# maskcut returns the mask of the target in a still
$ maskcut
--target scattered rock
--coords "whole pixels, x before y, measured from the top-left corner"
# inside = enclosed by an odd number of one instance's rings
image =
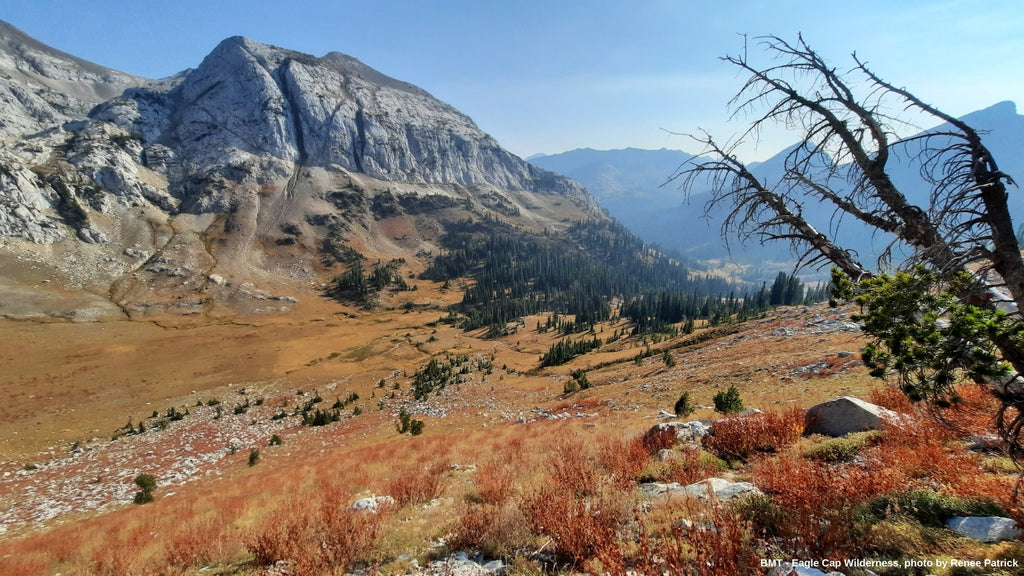
[[[712,494],[718,501],[726,501],[751,495],[762,494],[761,490],[749,482],[734,482],[720,478],[713,478],[685,486],[678,483],[644,483],[639,486],[639,490],[646,498],[654,500],[659,499],[667,499],[678,496],[706,499]]]
[[[865,430],[876,430],[882,428],[885,419],[898,419],[898,414],[890,410],[853,397],[842,397],[835,400],[816,405],[810,408],[806,415],[806,434],[820,434],[837,437]]]
[[[656,453],[655,457],[657,461],[661,462],[665,462],[671,460],[676,456],[677,452],[671,449],[661,449]]]
[[[660,423],[653,426],[644,434],[643,441],[646,446],[662,446],[674,444],[680,442],[689,442],[696,441],[711,432],[711,427],[708,422],[698,421],[691,421],[687,422],[674,422]]]
[[[971,441],[967,446],[968,450],[979,452],[1004,452],[1008,447],[1008,443],[1001,437],[995,434],[976,434],[971,436]]]
[[[947,522],[947,526],[954,531],[969,538],[982,542],[991,543],[1020,538],[1024,532],[1016,526],[1016,522],[1012,518],[996,517],[952,517]]]
[[[768,572],[767,576],[844,576],[839,572],[824,572],[816,568],[800,565],[795,565],[789,562],[786,562],[773,568]]]
[[[376,513],[383,506],[389,506],[394,504],[396,502],[391,496],[386,495],[382,496],[372,496],[359,499],[354,502],[350,507],[351,509],[364,511],[372,513]]]

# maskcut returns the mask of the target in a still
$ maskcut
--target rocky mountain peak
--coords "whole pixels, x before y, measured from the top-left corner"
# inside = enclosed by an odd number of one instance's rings
[[[128,87],[144,85],[145,79],[113,70],[64,53],[39,42],[7,23],[0,21],[0,120],[0,137],[15,137],[33,133],[85,116],[92,107],[101,102],[119,95]]]
[[[384,75],[352,57],[335,52],[317,57],[239,37],[225,39],[195,68],[159,81],[134,77],[92,64],[45,46],[8,26],[0,27],[0,135],[10,144],[0,150],[0,237],[25,240],[69,253],[68,260],[96,265],[64,270],[65,276],[79,274],[93,292],[116,295],[120,310],[138,310],[140,298],[184,298],[198,290],[222,293],[232,278],[280,281],[281,258],[288,257],[289,283],[300,276],[307,286],[325,266],[337,265],[346,250],[365,250],[378,257],[406,257],[435,250],[434,240],[450,225],[467,220],[503,218],[528,229],[557,231],[573,220],[603,216],[594,200],[576,182],[532,166],[504,149],[467,116],[415,86]],[[208,287],[211,275],[224,280]]]

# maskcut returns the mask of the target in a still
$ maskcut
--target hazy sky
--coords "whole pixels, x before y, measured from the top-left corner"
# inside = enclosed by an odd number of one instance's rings
[[[962,1],[877,0],[840,1],[668,1],[452,0],[448,1],[346,0],[280,1],[258,0],[185,0],[153,2],[134,0],[0,0],[0,17],[46,44],[99,64],[146,77],[160,78],[197,65],[222,39],[235,35],[320,56],[332,50],[347,53],[388,75],[416,84],[469,115],[506,148],[521,156],[582,148],[674,148],[697,152],[689,140],[668,133],[707,129],[724,139],[743,130],[740,122],[728,123],[727,102],[744,80],[718,57],[742,51],[743,37],[771,34],[795,41],[797,32],[838,67],[848,67],[853,50],[881,76],[957,116],[1008,99],[1024,104],[1024,10],[1016,0]],[[796,139],[793,135],[769,133],[757,148],[743,149],[746,159],[764,159]]]

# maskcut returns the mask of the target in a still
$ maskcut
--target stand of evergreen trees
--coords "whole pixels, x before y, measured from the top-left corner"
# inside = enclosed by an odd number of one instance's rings
[[[356,303],[365,307],[372,307],[376,302],[376,294],[389,287],[402,291],[411,289],[398,271],[400,265],[404,263],[404,259],[396,259],[385,263],[377,262],[369,275],[366,274],[361,263],[355,263],[345,272],[334,278],[328,291],[330,296],[340,301]]]
[[[708,296],[725,292],[735,288],[730,282],[714,277],[693,275],[685,265],[646,246],[619,223],[607,221],[585,221],[573,224],[564,237],[524,235],[510,229],[494,233],[464,231],[447,234],[440,242],[444,250],[420,277],[442,282],[468,276],[476,281],[468,287],[458,309],[466,317],[461,326],[467,330],[511,322],[530,314],[549,312],[574,315],[576,328],[582,331],[611,318],[611,298],[618,297],[628,300],[651,290],[662,289]]]
[[[487,326],[492,334],[503,334],[502,327],[525,316],[544,312],[574,315],[575,321],[558,326],[560,333],[583,332],[612,317],[611,299],[618,298],[623,302],[619,315],[634,323],[634,333],[668,333],[679,329],[672,325],[682,323],[686,332],[694,330],[694,320],[705,320],[714,325],[731,318],[746,319],[773,306],[800,303],[805,299],[805,287],[797,277],[780,273],[774,284],[752,293],[742,285],[716,276],[695,274],[681,262],[649,247],[616,221],[587,221],[573,223],[563,237],[527,235],[496,222],[477,224],[467,222],[459,231],[447,234],[440,240],[443,251],[420,277],[437,281],[449,281],[462,277],[472,277],[475,282],[468,286],[457,310],[465,317],[460,324],[466,331]]]

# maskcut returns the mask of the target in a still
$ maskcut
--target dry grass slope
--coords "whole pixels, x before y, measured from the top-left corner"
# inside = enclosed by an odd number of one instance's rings
[[[984,396],[965,388],[966,401],[939,424],[841,358],[864,344],[861,335],[840,330],[842,315],[826,309],[787,309],[694,343],[701,333],[658,342],[654,347],[672,351],[677,365],[668,367],[658,355],[633,362],[644,341],[621,340],[610,350],[555,368],[531,370],[557,336],[529,330],[491,340],[430,323],[442,315],[440,309],[406,312],[398,299],[371,315],[325,303],[300,321],[168,331],[143,325],[42,325],[0,321],[3,342],[45,342],[55,362],[19,358],[4,375],[16,420],[2,425],[6,438],[0,472],[3,574],[267,574],[324,574],[366,570],[395,575],[459,550],[503,559],[514,573],[758,574],[762,557],[928,557],[952,553],[963,559],[1024,557],[1022,542],[982,545],[924,523],[912,510],[884,508],[926,492],[940,511],[963,506],[993,506],[1024,520],[1022,506],[1009,498],[1016,474],[998,454],[969,452],[964,439],[991,429],[992,406]],[[850,446],[821,448],[829,439],[801,437],[803,409],[837,395],[858,395],[912,416]],[[644,501],[637,487],[646,481],[690,483],[713,476],[752,481],[765,495],[732,502],[690,500]],[[702,444],[644,443],[642,435],[685,390],[699,410],[692,417],[715,419],[716,434]],[[477,371],[422,402],[412,400],[411,375],[432,357],[447,352],[488,358],[494,371]],[[336,424],[303,427],[295,410],[320,394],[323,408],[352,393],[360,396]],[[717,391],[736,385],[746,405],[764,409],[764,414],[723,419],[707,408]],[[158,482],[153,503],[133,507],[131,479],[140,472],[154,473]],[[426,423],[422,436],[399,435],[394,423],[402,407]],[[564,384],[574,369],[586,369],[592,388],[565,396]],[[349,509],[356,499],[375,494],[394,498],[374,513]],[[112,442],[109,437],[129,416],[148,430]],[[120,345],[148,351],[151,363],[104,354]],[[189,415],[160,427],[151,412],[188,408]],[[443,299],[436,287],[422,286],[414,298]],[[23,344],[7,356],[30,355],[33,347]],[[258,465],[247,463],[251,448],[261,449]],[[663,447],[674,450],[664,461],[657,456]]]

